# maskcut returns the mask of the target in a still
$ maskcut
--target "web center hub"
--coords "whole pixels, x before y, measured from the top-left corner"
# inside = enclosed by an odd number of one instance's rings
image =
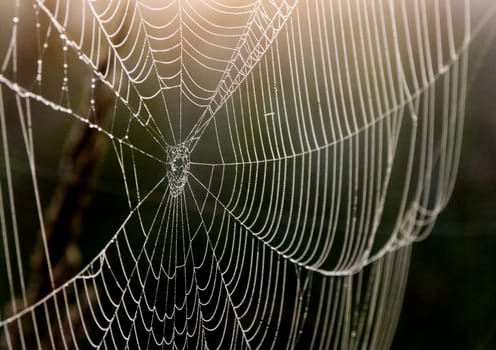
[[[168,184],[170,192],[172,197],[177,197],[182,193],[187,182],[190,166],[190,160],[189,156],[190,152],[188,147],[184,143],[178,145],[169,147],[167,153],[167,172]]]

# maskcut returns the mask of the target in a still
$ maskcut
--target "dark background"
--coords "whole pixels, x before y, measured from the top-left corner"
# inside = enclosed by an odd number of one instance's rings
[[[409,278],[400,320],[392,349],[496,349],[496,48],[493,41],[484,55],[473,57],[470,64],[472,71],[467,99],[464,139],[459,173],[453,195],[447,207],[440,215],[431,235],[425,241],[415,244],[413,250]]]

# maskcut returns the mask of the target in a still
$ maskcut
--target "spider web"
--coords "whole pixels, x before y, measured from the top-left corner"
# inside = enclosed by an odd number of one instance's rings
[[[163,1],[38,0],[30,2],[11,1],[4,9],[11,22],[1,34],[0,113],[2,148],[0,194],[0,218],[4,259],[0,267],[7,282],[2,304],[9,304],[0,323],[6,348],[295,348],[388,348],[394,334],[406,282],[411,244],[427,236],[451,195],[458,166],[467,81],[468,49],[473,38],[470,1],[261,1],[185,0]],[[102,243],[83,266],[64,278],[57,266],[71,255],[53,251],[48,222],[51,214],[44,211],[53,189],[54,156],[59,154],[71,124],[93,131],[110,146],[112,158],[104,163],[100,188],[113,194],[95,197],[96,209],[84,218],[81,239]],[[29,294],[29,257],[37,239],[44,251],[38,263],[46,272],[50,282],[34,300]]]

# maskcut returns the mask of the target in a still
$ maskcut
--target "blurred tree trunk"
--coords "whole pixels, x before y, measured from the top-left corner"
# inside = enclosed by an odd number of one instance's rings
[[[107,145],[106,136],[95,128],[90,128],[85,124],[77,122],[68,138],[65,151],[60,166],[59,184],[45,213],[45,229],[55,287],[59,286],[75,275],[81,267],[81,254],[78,241],[82,226],[84,212],[91,202],[92,198],[92,192]],[[33,250],[30,267],[30,278],[27,284],[26,292],[28,305],[32,305],[47,295],[52,291],[52,285],[42,241],[40,237]],[[102,83],[97,81],[94,91],[94,105],[89,104],[89,91],[84,92],[87,96],[82,99],[81,107],[78,111],[80,115],[88,115],[91,123],[103,125],[114,103],[114,97],[109,91],[104,89]],[[36,347],[36,341],[33,327],[23,327],[22,331],[26,346],[30,349]],[[16,323],[12,323],[10,330],[12,344],[21,344],[19,331]],[[43,330],[52,325],[46,325],[38,328],[42,347],[50,347],[48,334],[43,334]],[[104,73],[107,69],[109,59],[105,57],[100,60],[99,71]],[[57,332],[53,332],[56,349],[62,348],[62,340]],[[44,322],[43,310],[37,312],[36,321]],[[69,335],[68,325],[61,325],[62,330],[66,329]],[[77,316],[68,322],[77,322]],[[90,290],[90,298],[94,298],[94,293]],[[77,324],[72,324],[73,328],[78,329]],[[69,312],[72,314],[78,310]],[[55,322],[55,318],[49,322]]]

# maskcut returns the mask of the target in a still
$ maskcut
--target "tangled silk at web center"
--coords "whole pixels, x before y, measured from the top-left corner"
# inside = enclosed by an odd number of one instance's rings
[[[169,189],[172,197],[176,197],[182,193],[185,185],[187,182],[190,167],[189,150],[187,146],[183,143],[176,146],[169,147],[167,154],[167,173]]]

